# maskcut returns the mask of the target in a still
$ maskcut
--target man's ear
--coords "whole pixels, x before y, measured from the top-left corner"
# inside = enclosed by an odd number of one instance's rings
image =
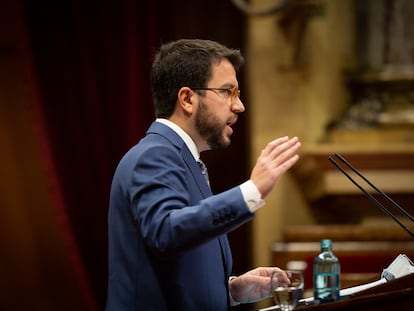
[[[185,114],[192,114],[195,108],[194,106],[195,102],[195,95],[196,93],[191,89],[187,87],[183,87],[179,90],[178,95],[178,102],[181,109],[182,109]]]

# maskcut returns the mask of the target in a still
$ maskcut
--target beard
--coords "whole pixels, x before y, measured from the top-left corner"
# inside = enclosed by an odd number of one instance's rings
[[[207,143],[212,150],[217,149],[222,149],[227,147],[231,144],[230,137],[226,140],[223,135],[226,124],[224,124],[213,114],[208,110],[208,106],[202,101],[200,101],[198,110],[195,119],[195,124],[196,128],[201,136],[205,139]]]

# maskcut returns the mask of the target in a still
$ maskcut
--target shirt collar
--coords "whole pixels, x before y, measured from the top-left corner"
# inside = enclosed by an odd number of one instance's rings
[[[163,118],[157,118],[156,121],[161,123],[167,126],[177,133],[184,142],[190,151],[196,161],[198,161],[200,157],[200,154],[197,148],[195,143],[191,138],[183,129],[173,122],[167,119]]]

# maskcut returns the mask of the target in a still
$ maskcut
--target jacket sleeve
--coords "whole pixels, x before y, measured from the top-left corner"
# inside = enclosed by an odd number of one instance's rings
[[[138,158],[134,166],[127,192],[131,203],[131,211],[146,245],[154,251],[165,253],[180,251],[197,245],[231,231],[253,218],[254,214],[250,212],[244,201],[239,187],[235,187],[219,194],[206,197],[201,190],[200,182],[204,182],[200,171],[195,160],[185,162],[183,156],[172,147],[166,146],[157,146],[148,150]]]

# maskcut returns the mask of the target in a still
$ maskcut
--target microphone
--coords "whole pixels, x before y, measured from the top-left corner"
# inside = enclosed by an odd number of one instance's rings
[[[357,187],[376,205],[384,212],[389,216],[403,229],[412,237],[414,238],[414,233],[405,226],[396,216],[379,201],[352,178],[346,171],[333,157],[334,156],[329,156],[328,158],[330,162],[336,166],[353,184]],[[337,153],[335,153],[335,157],[338,159],[357,175],[379,194],[383,198],[387,201],[409,219],[414,223],[414,217],[411,215],[404,209],[387,195],[379,189],[348,162],[344,157]]]

